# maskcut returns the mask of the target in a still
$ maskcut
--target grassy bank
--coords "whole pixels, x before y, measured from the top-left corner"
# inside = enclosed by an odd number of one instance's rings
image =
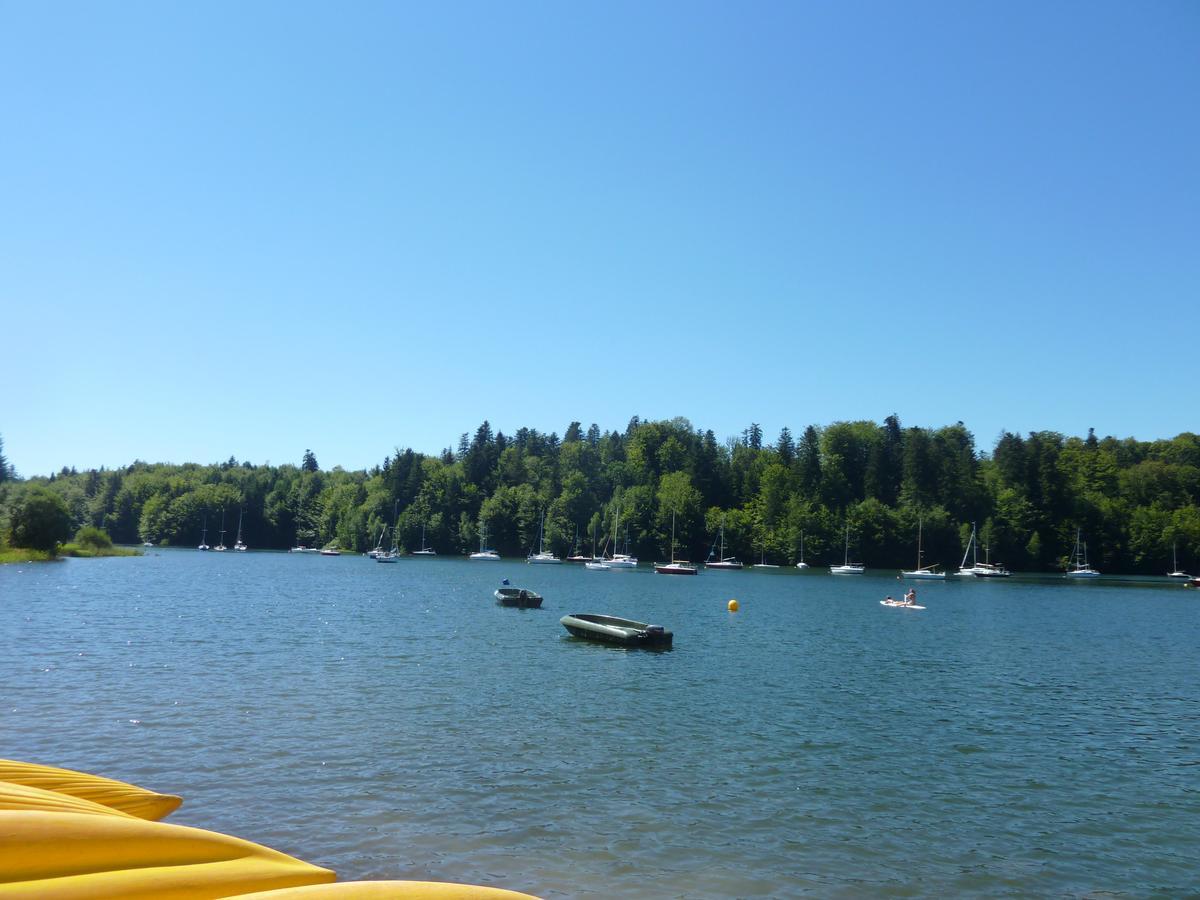
[[[54,558],[49,552],[22,548],[5,548],[0,548],[0,564],[20,563],[38,561],[49,561]]]
[[[108,547],[99,547],[73,542],[60,546],[58,555],[62,557],[93,558],[98,557],[126,557],[143,555],[139,549],[112,546]]]

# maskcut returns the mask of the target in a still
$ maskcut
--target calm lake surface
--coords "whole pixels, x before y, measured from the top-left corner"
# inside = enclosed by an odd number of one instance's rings
[[[362,557],[174,551],[133,558],[0,567],[0,755],[102,773],[186,798],[170,821],[234,834],[335,869],[342,879],[401,878],[485,883],[547,896],[697,897],[1151,894],[1178,896],[1200,888],[1200,591],[1149,581],[1074,583],[1048,578],[917,585],[924,612],[883,608],[879,599],[904,592],[893,573],[842,578],[787,569],[704,573],[694,578],[441,558],[380,565]],[[601,612],[661,623],[676,632],[672,652],[624,651],[570,639],[557,620],[570,612]],[[502,577],[545,594],[543,610],[501,609],[490,594]]]

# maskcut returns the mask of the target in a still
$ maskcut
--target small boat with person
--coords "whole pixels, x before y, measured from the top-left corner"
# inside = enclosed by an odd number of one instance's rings
[[[665,630],[663,626],[650,624],[617,617],[593,614],[577,613],[561,617],[560,622],[573,637],[625,647],[636,648],[669,649],[673,642],[673,632]]]
[[[543,600],[542,596],[534,591],[512,586],[505,578],[501,587],[494,591],[494,595],[497,601],[501,606],[513,608],[540,608]]]
[[[892,607],[922,610],[926,607],[916,604],[916,590],[911,587],[905,595],[903,600],[895,600],[889,595],[885,599],[880,601],[881,605]]]

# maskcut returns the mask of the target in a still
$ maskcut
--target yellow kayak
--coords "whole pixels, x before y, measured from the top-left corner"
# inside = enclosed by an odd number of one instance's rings
[[[9,811],[25,811],[64,812],[132,818],[128,813],[71,795],[29,786],[0,781],[0,810]],[[0,866],[0,874],[4,868]]]
[[[66,794],[116,809],[142,819],[159,820],[178,808],[183,800],[178,796],[158,793],[123,782],[81,772],[30,763],[0,759],[0,781]]]
[[[472,885],[437,882],[399,881],[367,881],[308,886],[243,895],[241,900],[538,900],[531,895],[501,889]]]
[[[209,831],[122,816],[40,811],[0,811],[0,898],[37,898],[41,900],[93,900],[97,898],[154,898],[158,900],[186,900],[221,897],[334,881],[334,873],[262,846]]]

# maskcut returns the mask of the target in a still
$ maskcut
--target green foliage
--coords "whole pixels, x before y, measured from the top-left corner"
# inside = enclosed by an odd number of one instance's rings
[[[88,525],[79,529],[75,534],[74,543],[78,545],[96,550],[104,550],[113,548],[113,543],[107,532],[95,526]]]
[[[253,549],[336,544],[346,550],[368,550],[395,520],[398,546],[415,549],[424,526],[426,542],[442,554],[465,553],[477,547],[480,525],[487,525],[489,544],[507,556],[522,556],[536,545],[539,519],[545,514],[544,545],[561,556],[579,544],[588,553],[594,527],[599,549],[628,534],[630,552],[647,559],[667,554],[673,512],[678,556],[702,560],[724,516],[727,555],[795,562],[803,535],[806,562],[841,561],[846,522],[851,523],[851,553],[873,568],[913,566],[920,521],[925,562],[956,566],[974,522],[992,560],[1023,571],[1053,568],[1068,554],[1077,528],[1083,528],[1094,564],[1106,572],[1164,573],[1175,548],[1180,568],[1200,569],[1200,438],[1190,432],[1165,441],[1065,436],[1052,432],[1001,435],[991,455],[981,454],[962,422],[936,429],[904,428],[894,414],[879,424],[861,421],[806,426],[795,441],[789,428],[770,446],[756,423],[725,444],[683,419],[631,422],[622,432],[569,424],[562,439],[523,427],[510,437],[483,423],[452,452],[429,456],[398,448],[370,472],[322,471],[309,450],[300,465],[254,466],[232,458],[215,465],[149,465],[138,461],[123,469],[57,473],[51,479],[14,480],[10,467],[0,481],[0,532],[29,541],[29,498],[35,515],[51,506],[59,526],[53,544],[86,525],[105,530],[117,542],[197,546],[205,523],[214,544],[223,509],[229,539],[243,510],[243,537]]]
[[[12,546],[44,551],[53,554],[59,545],[70,537],[73,529],[69,509],[60,494],[45,487],[35,485],[26,489],[17,500],[11,511],[9,540]]]

